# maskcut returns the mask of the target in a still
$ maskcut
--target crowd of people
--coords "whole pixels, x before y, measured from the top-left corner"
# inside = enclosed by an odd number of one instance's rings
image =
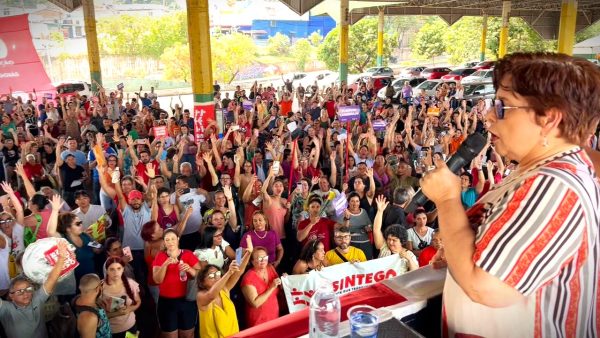
[[[16,337],[27,323],[31,338],[48,336],[44,320],[54,321],[53,313],[40,313],[50,296],[59,304],[70,304],[76,315],[76,330],[81,337],[122,337],[140,330],[139,306],[146,301],[153,305],[162,337],[193,337],[196,328],[201,337],[222,337],[274,319],[287,312],[279,278],[286,274],[303,274],[335,264],[360,262],[398,254],[405,273],[426,265],[446,266],[445,234],[438,231],[438,209],[430,202],[409,214],[405,209],[424,177],[442,167],[470,133],[487,133],[489,143],[460,174],[459,206],[466,211],[509,179],[521,157],[496,149],[489,120],[511,107],[485,100],[463,101],[460,88],[442,86],[435,96],[406,91],[399,103],[378,99],[371,80],[367,78],[357,83],[305,88],[287,80],[282,88],[255,84],[250,88],[237,88],[231,96],[215,85],[214,108],[225,115],[223,127],[209,119],[202,133],[197,133],[192,107],[161,107],[153,90],[127,101],[121,91],[101,88],[94,98],[76,95],[52,100],[32,96],[27,101],[7,95],[0,106],[2,117],[0,140],[1,167],[0,259],[11,264],[0,264],[0,320],[7,337]],[[59,259],[44,285],[39,288],[21,274],[22,254],[27,246],[49,236],[63,239],[73,247],[79,265],[70,277],[59,280],[56,270],[63,263]],[[356,105],[361,109],[357,121],[339,122],[338,107]],[[341,197],[347,200],[347,209],[337,210],[333,202]],[[598,146],[592,130],[586,130],[593,147]],[[157,128],[165,126],[167,135],[157,137]],[[376,127],[378,119],[386,122],[383,128]],[[61,254],[67,254],[64,244],[59,245]]]

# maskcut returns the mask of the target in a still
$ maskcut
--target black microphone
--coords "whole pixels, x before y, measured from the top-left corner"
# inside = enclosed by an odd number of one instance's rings
[[[468,136],[464,142],[460,146],[456,152],[446,163],[449,169],[457,175],[462,168],[471,162],[484,148],[487,142],[487,137],[480,133],[476,132]],[[405,210],[410,213],[414,212],[417,208],[417,207],[425,205],[429,201],[420,188],[413,197]]]

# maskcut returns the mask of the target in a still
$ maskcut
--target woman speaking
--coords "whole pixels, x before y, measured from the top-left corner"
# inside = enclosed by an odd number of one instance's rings
[[[597,319],[599,308],[599,245],[600,191],[596,175],[588,155],[579,147],[595,129],[600,118],[600,70],[588,61],[560,54],[535,53],[510,55],[498,61],[494,69],[495,103],[485,117],[491,140],[499,154],[519,163],[518,168],[481,198],[465,213],[461,204],[461,182],[441,160],[436,163],[437,168],[420,179],[422,190],[438,207],[440,229],[449,271],[444,288],[444,327],[448,328],[447,336],[520,337],[594,337],[600,336],[600,323]]]

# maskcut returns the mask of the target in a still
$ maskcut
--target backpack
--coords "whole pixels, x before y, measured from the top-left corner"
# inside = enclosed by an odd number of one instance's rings
[[[54,318],[50,320],[47,324],[48,334],[49,337],[56,337],[73,338],[77,336],[77,319],[69,303],[63,303],[60,307]]]

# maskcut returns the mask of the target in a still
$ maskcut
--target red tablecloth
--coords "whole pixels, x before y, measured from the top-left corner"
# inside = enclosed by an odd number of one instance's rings
[[[308,308],[302,310],[245,330],[231,337],[253,337],[258,338],[263,337],[270,338],[274,337],[278,338],[297,337],[307,334],[309,329],[309,325],[308,321],[309,313]],[[381,283],[378,283],[371,286],[343,295],[340,299],[342,307],[341,320],[345,322],[347,310],[354,305],[367,304],[376,308],[384,307],[400,303],[407,300]]]

